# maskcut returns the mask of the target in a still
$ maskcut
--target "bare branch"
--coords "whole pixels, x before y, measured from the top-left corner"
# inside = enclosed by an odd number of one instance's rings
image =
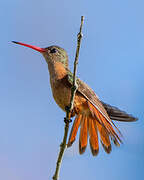
[[[84,20],[84,16],[81,16],[81,21],[80,30],[77,36],[77,46],[75,58],[74,65],[73,80],[73,84],[71,90],[71,98],[69,107],[66,107],[66,117],[64,119],[65,124],[64,135],[63,140],[60,146],[60,149],[56,165],[56,168],[54,176],[53,175],[53,180],[58,180],[59,173],[61,164],[65,149],[66,149],[67,135],[68,137],[69,124],[71,121],[71,112],[73,108],[74,103],[74,99],[76,91],[78,87],[77,88],[76,78],[77,68],[79,53],[81,43],[82,35],[82,28]]]

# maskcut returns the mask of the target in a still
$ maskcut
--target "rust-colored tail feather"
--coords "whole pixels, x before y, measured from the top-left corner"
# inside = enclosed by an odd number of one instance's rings
[[[88,125],[89,135],[89,139],[91,151],[94,157],[95,156],[98,154],[99,150],[98,136],[97,132],[97,128],[95,119],[94,119],[91,117],[89,117],[88,120]]]
[[[82,154],[84,153],[87,146],[87,140],[88,134],[88,130],[87,125],[88,127],[87,118],[87,117],[84,113],[82,116],[81,123],[80,135],[79,142],[79,153]]]
[[[103,126],[98,122],[96,122],[98,129],[100,135],[101,143],[104,149],[107,153],[110,153],[111,151],[111,145],[109,137],[108,132],[104,126]]]
[[[67,146],[70,147],[73,143],[75,140],[77,134],[78,128],[79,128],[82,116],[80,113],[79,115],[77,115],[74,121],[71,131],[69,138],[69,140]]]

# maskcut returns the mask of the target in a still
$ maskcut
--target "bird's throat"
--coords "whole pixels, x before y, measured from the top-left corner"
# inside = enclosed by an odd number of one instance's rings
[[[50,79],[54,81],[57,80],[59,80],[63,78],[67,75],[67,71],[63,64],[61,62],[57,62],[53,63],[49,62],[48,65],[48,67],[50,75]]]

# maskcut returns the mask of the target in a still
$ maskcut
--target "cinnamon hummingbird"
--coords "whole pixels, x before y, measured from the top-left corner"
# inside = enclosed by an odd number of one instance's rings
[[[104,149],[107,153],[111,153],[111,141],[113,141],[116,146],[119,146],[122,142],[121,138],[121,134],[118,128],[114,125],[113,120],[116,121],[130,122],[135,121],[138,119],[115,107],[105,103],[101,101],[92,89],[88,85],[78,78],[76,80],[78,87],[75,96],[74,101],[74,105],[72,110],[71,117],[75,117],[75,118],[70,134],[67,146],[70,147],[75,140],[79,128],[80,126],[79,147],[79,153],[82,154],[85,152],[87,145],[87,140],[89,139],[90,148],[93,156],[97,155],[99,151],[99,138],[100,136],[100,141]],[[12,41],[14,43],[28,47],[33,49],[41,53],[44,57],[48,65],[49,72],[50,76],[50,82],[53,96],[56,102],[61,109],[65,111],[65,107],[69,106],[71,95],[71,89],[73,81],[73,75],[69,69],[68,58],[66,51],[62,48],[58,46],[51,46],[46,48],[42,48],[20,42]]]

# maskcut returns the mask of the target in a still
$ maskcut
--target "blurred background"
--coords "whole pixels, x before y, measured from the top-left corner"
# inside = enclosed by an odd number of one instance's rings
[[[42,47],[46,47],[52,45],[58,45],[66,49],[68,53],[70,62],[70,68],[73,69],[73,63],[75,55],[77,35],[79,28],[81,15],[85,16],[82,45],[80,51],[80,55],[78,69],[78,76],[92,87],[93,89],[103,101],[116,106],[139,118],[139,122],[129,123],[116,122],[124,137],[124,144],[118,148],[113,146],[112,154],[107,155],[101,147],[98,157],[92,157],[88,146],[85,154],[81,156],[78,153],[78,135],[76,141],[70,149],[66,150],[60,174],[60,179],[81,179],[85,180],[90,179],[104,180],[107,179],[116,180],[128,179],[135,180],[144,178],[144,72],[144,1],[140,0],[102,0],[90,1],[78,0],[69,1],[65,0],[57,1],[44,0],[38,1],[30,0],[2,0],[0,4],[1,29],[0,64],[0,179],[5,180],[29,180],[33,179],[38,180],[44,180],[51,179],[54,173],[56,160],[64,130],[64,124],[63,119],[65,114],[56,104],[53,99],[50,86],[47,65],[41,54],[28,48],[16,45],[11,43],[12,40],[19,41]]]

